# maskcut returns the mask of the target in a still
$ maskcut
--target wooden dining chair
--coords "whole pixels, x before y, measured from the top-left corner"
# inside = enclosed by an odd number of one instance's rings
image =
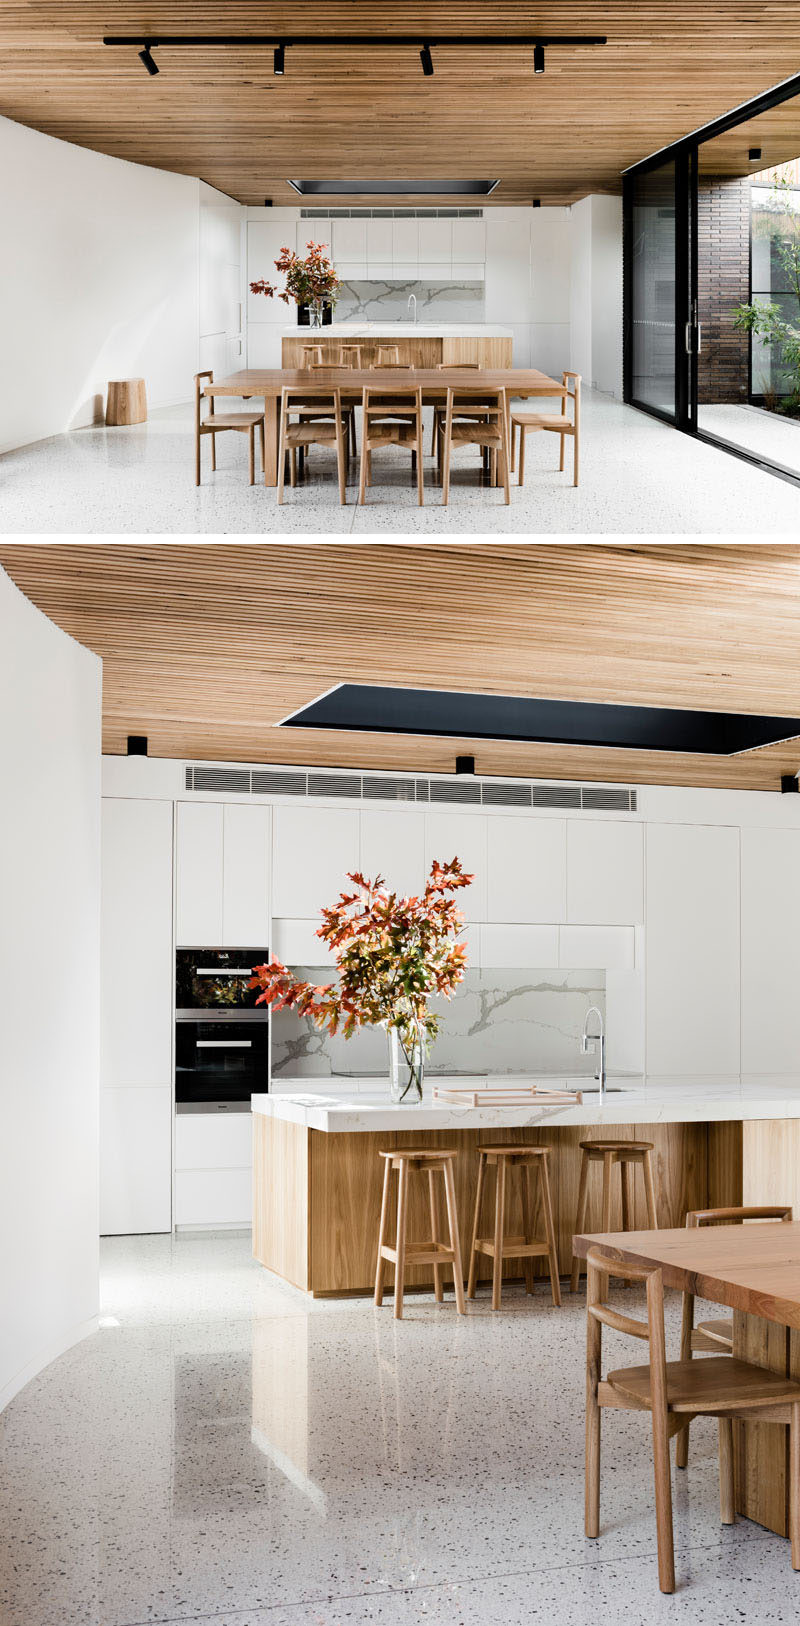
[[[513,472],[517,466],[517,457],[514,438],[519,434],[518,485],[524,485],[525,459],[525,442],[527,433],[545,431],[556,432],[560,437],[560,455],[559,470],[563,472],[565,465],[565,438],[573,438],[573,483],[576,488],[579,482],[580,418],[580,401],[581,375],[570,371],[563,371],[562,382],[568,392],[568,397],[564,401],[564,411],[560,413],[537,413],[517,410],[511,413],[511,467]],[[568,401],[572,401],[572,417],[566,411]],[[569,389],[568,380],[573,380],[573,389]]]
[[[194,375],[195,393],[195,460],[196,486],[201,485],[201,443],[203,435],[211,435],[212,471],[216,471],[216,434],[230,430],[248,434],[249,466],[249,485],[255,484],[255,428],[259,426],[262,472],[264,468],[265,449],[264,432],[264,410],[248,412],[217,412],[211,398],[210,409],[204,419],[202,415],[203,391],[203,379],[213,384],[213,370],[207,370]]]
[[[422,390],[418,387],[396,388],[390,392],[371,387],[365,387],[362,395],[362,430],[359,505],[366,502],[366,486],[372,483],[372,452],[385,446],[396,445],[409,449],[412,456],[412,471],[416,466],[418,499],[420,507],[424,502]]]
[[[446,409],[438,405],[434,405],[433,412],[433,421],[431,447],[431,454],[438,457],[439,451],[438,441],[440,433],[442,432]],[[437,371],[460,371],[480,374],[481,369],[478,363],[468,362],[461,362],[457,363],[437,363]]]
[[[281,405],[277,481],[277,502],[282,505],[284,499],[285,461],[287,450],[291,453],[314,444],[334,445],[336,451],[340,504],[346,504],[346,470],[347,456],[345,431],[339,388],[309,386],[284,386],[281,397]],[[290,463],[290,483],[293,488],[296,483],[296,466],[293,456]]]
[[[733,1318],[710,1319],[694,1325],[695,1296],[684,1292],[682,1305],[681,1360],[690,1360],[695,1352],[731,1354],[733,1349]],[[687,1212],[686,1226],[691,1229],[709,1225],[768,1220],[791,1222],[793,1217],[792,1206],[762,1206],[758,1207],[731,1207]],[[676,1467],[686,1468],[688,1461],[689,1426],[678,1435],[676,1443]]]
[[[450,476],[453,446],[474,445],[482,449],[489,448],[493,481],[496,481],[498,464],[502,479],[506,505],[510,502],[508,435],[505,390],[456,389],[448,387],[441,462],[443,505],[449,504]]]
[[[790,1481],[789,1529],[792,1569],[800,1569],[800,1384],[758,1366],[725,1355],[701,1361],[666,1362],[662,1269],[620,1261],[596,1247],[587,1254],[587,1349],[586,1400],[585,1534],[595,1540],[599,1535],[601,1414],[606,1409],[651,1413],[659,1585],[666,1594],[675,1591],[674,1555],[669,1440],[696,1416],[717,1416],[719,1421],[720,1514],[723,1525],[735,1523],[733,1420],[742,1419],[782,1422],[790,1427],[789,1473]],[[648,1364],[617,1369],[602,1376],[602,1331],[603,1325],[649,1343]],[[647,1320],[643,1322],[615,1309],[606,1302],[609,1272],[646,1286]]]
[[[371,365],[375,367],[394,368],[400,370],[413,370],[411,362],[401,363],[399,346],[378,346],[375,358]]]
[[[321,367],[324,363],[324,353],[322,345],[318,344],[307,344],[302,346],[301,353],[301,370],[316,365]]]

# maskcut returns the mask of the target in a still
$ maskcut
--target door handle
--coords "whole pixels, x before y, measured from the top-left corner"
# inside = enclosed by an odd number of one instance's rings
[[[205,1048],[252,1048],[252,1041],[246,1040],[229,1041],[223,1040],[196,1040],[196,1049]]]

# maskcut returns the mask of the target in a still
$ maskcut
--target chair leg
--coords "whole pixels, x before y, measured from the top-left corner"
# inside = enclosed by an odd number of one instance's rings
[[[675,1591],[674,1549],[669,1446],[665,1415],[658,1415],[655,1406],[652,1413],[654,1467],[659,1583],[662,1592],[671,1593]]]
[[[439,1233],[436,1197],[434,1182],[434,1171],[429,1168],[428,1173],[430,1218],[431,1224],[431,1238],[433,1243],[438,1246],[440,1240]],[[435,1297],[437,1302],[443,1302],[442,1265],[436,1262],[433,1265]]]
[[[579,433],[576,428],[573,432],[573,483],[576,488],[579,484]]]
[[[516,455],[517,437],[517,431],[518,427],[512,420],[511,427],[510,456],[511,460],[510,465],[512,473],[516,472],[517,459]]]
[[[718,1420],[719,1424],[719,1470],[720,1516],[722,1524],[731,1525],[735,1523],[734,1459],[733,1454],[733,1421],[730,1416],[720,1415]]]
[[[195,466],[196,484],[198,487],[201,483],[201,435],[198,429],[195,436]]]
[[[560,443],[560,452],[559,471],[563,473],[565,464],[565,434],[562,432],[559,437]]]
[[[588,1186],[589,1160],[585,1153],[581,1151],[581,1163],[575,1224],[575,1234],[580,1234],[584,1229],[588,1196]],[[578,1291],[581,1266],[580,1257],[573,1253],[570,1280],[570,1290],[573,1294]]]
[[[520,1179],[523,1236],[525,1243],[533,1241],[533,1233],[531,1215],[530,1164],[523,1163],[519,1165]],[[533,1261],[530,1256],[524,1256],[524,1274],[526,1293],[532,1295],[534,1291],[534,1282]]]
[[[424,506],[424,454],[422,425],[420,420],[418,444],[419,450],[416,459],[417,469],[418,506]]]
[[[501,446],[499,454],[502,472],[504,492],[504,497],[506,505],[510,504],[510,482],[509,459],[509,449],[506,417],[504,412],[501,416]]]
[[[525,455],[526,435],[524,427],[520,426],[519,472],[518,477],[518,484],[524,487],[525,473]]]
[[[406,1205],[408,1166],[406,1160],[401,1160],[398,1172],[398,1194],[394,1305],[394,1319],[402,1319],[403,1313],[404,1281],[406,1242],[406,1220],[407,1216]]]
[[[443,1164],[443,1170],[449,1231],[449,1240],[453,1255],[454,1287],[458,1314],[465,1315],[463,1267],[461,1256],[452,1160],[448,1158]]]
[[[493,447],[490,454],[490,481],[492,486],[496,488],[498,481],[498,456],[497,449]]]
[[[382,1254],[382,1249],[386,1242],[391,1174],[391,1158],[385,1159],[377,1258],[374,1295],[374,1302],[376,1306],[382,1306],[386,1265],[386,1261]]]
[[[652,1168],[652,1155],[649,1150],[644,1153],[643,1162],[643,1170],[646,1201],[650,1229],[658,1229],[658,1223],[654,1180]]]
[[[248,438],[249,466],[249,483],[251,487],[255,484],[255,425],[249,425]]]
[[[297,448],[292,446],[290,450],[290,486],[294,489],[297,483]]]
[[[216,463],[216,433],[212,430],[211,434],[212,448],[212,471],[216,471],[217,464]]]
[[[360,466],[359,497],[358,499],[359,505],[364,505],[366,498],[365,494],[366,490],[367,469],[368,447],[368,436],[366,422],[362,426],[362,436]]]
[[[624,1161],[620,1163],[622,1230],[626,1231],[632,1228],[632,1220],[634,1211],[632,1182],[633,1178],[633,1169],[630,1163]],[[623,1287],[628,1288],[632,1284],[624,1279]]]
[[[540,1175],[546,1239],[548,1244],[548,1256],[552,1298],[554,1306],[559,1307],[561,1303],[561,1297],[556,1239],[549,1176],[548,1157],[540,1159]]]
[[[505,1158],[499,1158],[496,1167],[496,1189],[492,1291],[492,1310],[497,1312],[501,1307],[502,1276],[503,1260],[503,1247],[505,1224]]]
[[[286,424],[285,413],[281,409],[280,420],[278,456],[277,463],[277,502],[280,506],[284,501],[285,464],[286,458]]]
[[[692,1356],[691,1338],[694,1319],[694,1295],[683,1293],[680,1355],[681,1361],[690,1360]],[[688,1464],[689,1434],[689,1421],[676,1437],[676,1468],[685,1469]]]
[[[443,464],[442,471],[442,504],[446,507],[449,503],[450,481],[450,466],[452,447],[452,436],[450,431],[446,426],[445,430],[442,457]]]
[[[474,1215],[469,1263],[469,1272],[467,1290],[467,1297],[471,1299],[475,1296],[476,1286],[477,1262],[476,1243],[478,1239],[479,1231],[480,1213],[486,1163],[485,1155],[479,1149],[479,1157]]]
[[[340,505],[346,505],[347,450],[347,424],[340,426],[340,431],[337,436],[336,446],[337,452],[337,466],[338,472]]]
[[[598,1386],[600,1378],[601,1344],[601,1325],[592,1317],[587,1317],[586,1420],[585,1455],[585,1535],[592,1540],[599,1537],[600,1460],[601,1442],[601,1409],[598,1403]]]
[[[796,1403],[791,1408],[789,1462],[789,1532],[791,1548],[791,1563],[794,1570],[800,1569],[800,1404]]]
[[[601,1229],[603,1233],[609,1233],[611,1229],[612,1172],[613,1168],[613,1152],[603,1152],[602,1210]]]

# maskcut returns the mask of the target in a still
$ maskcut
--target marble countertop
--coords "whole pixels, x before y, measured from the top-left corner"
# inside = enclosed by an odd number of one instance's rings
[[[508,1107],[484,1103],[477,1107],[434,1102],[433,1091],[435,1085],[487,1089],[486,1077],[427,1078],[423,1103],[416,1105],[395,1105],[389,1099],[387,1079],[375,1077],[341,1080],[281,1079],[273,1094],[253,1094],[251,1110],[325,1132],[362,1132],[567,1125],[704,1122],[800,1118],[800,1079],[721,1084],[706,1080],[686,1080],[659,1087],[647,1084],[641,1075],[609,1074],[605,1101],[601,1106],[587,1076],[527,1074],[493,1079],[493,1087],[499,1089],[537,1082],[538,1086],[585,1091],[582,1106],[541,1105],[531,1101]]]
[[[335,322],[321,329],[313,329],[296,325],[281,328],[281,337],[300,338],[311,342],[328,337],[400,337],[409,338],[415,335],[429,337],[440,337],[513,338],[513,331],[510,327],[484,323],[422,323],[387,321],[353,321]]]

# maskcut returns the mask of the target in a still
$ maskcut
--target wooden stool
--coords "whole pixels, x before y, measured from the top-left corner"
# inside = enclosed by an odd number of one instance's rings
[[[611,1202],[612,1168],[616,1163],[621,1169],[622,1231],[630,1230],[633,1213],[633,1197],[630,1171],[631,1165],[639,1164],[643,1171],[645,1197],[650,1228],[658,1229],[651,1157],[653,1143],[640,1141],[598,1140],[579,1143],[582,1154],[575,1228],[575,1234],[583,1233],[588,1199],[588,1176],[590,1162],[603,1162],[602,1211],[601,1230],[604,1234],[611,1230]],[[581,1261],[573,1252],[570,1286],[572,1292],[578,1292]]]
[[[511,1145],[479,1147],[479,1162],[467,1292],[469,1299],[475,1296],[478,1253],[486,1254],[493,1259],[492,1310],[500,1310],[503,1258],[521,1258],[525,1260],[526,1292],[533,1293],[532,1258],[543,1256],[548,1258],[553,1304],[559,1306],[561,1302],[555,1235],[548,1173],[549,1151],[546,1147]],[[521,1175],[523,1235],[507,1237],[505,1233],[505,1170],[510,1167],[519,1167]],[[495,1164],[497,1173],[495,1204],[494,1233],[492,1238],[482,1238],[478,1235],[484,1179],[487,1164]],[[531,1212],[530,1170],[535,1165],[539,1173],[546,1239],[542,1241],[532,1237]]]
[[[463,1274],[459,1241],[453,1168],[456,1150],[433,1150],[428,1147],[379,1152],[385,1162],[374,1298],[376,1306],[382,1305],[386,1260],[395,1265],[394,1312],[395,1319],[402,1319],[405,1264],[431,1263],[433,1268],[436,1301],[443,1301],[442,1264],[450,1265],[453,1270],[456,1303],[458,1314],[465,1314]],[[407,1243],[407,1199],[409,1170],[427,1172],[432,1236],[429,1242]],[[443,1174],[450,1242],[448,1247],[440,1241],[434,1181],[435,1172]],[[398,1170],[398,1190],[396,1240],[394,1248],[386,1244],[391,1171]]]
[[[147,421],[147,411],[145,383],[143,378],[134,378],[125,380],[109,381],[108,386],[105,422],[107,426],[125,426]]]

